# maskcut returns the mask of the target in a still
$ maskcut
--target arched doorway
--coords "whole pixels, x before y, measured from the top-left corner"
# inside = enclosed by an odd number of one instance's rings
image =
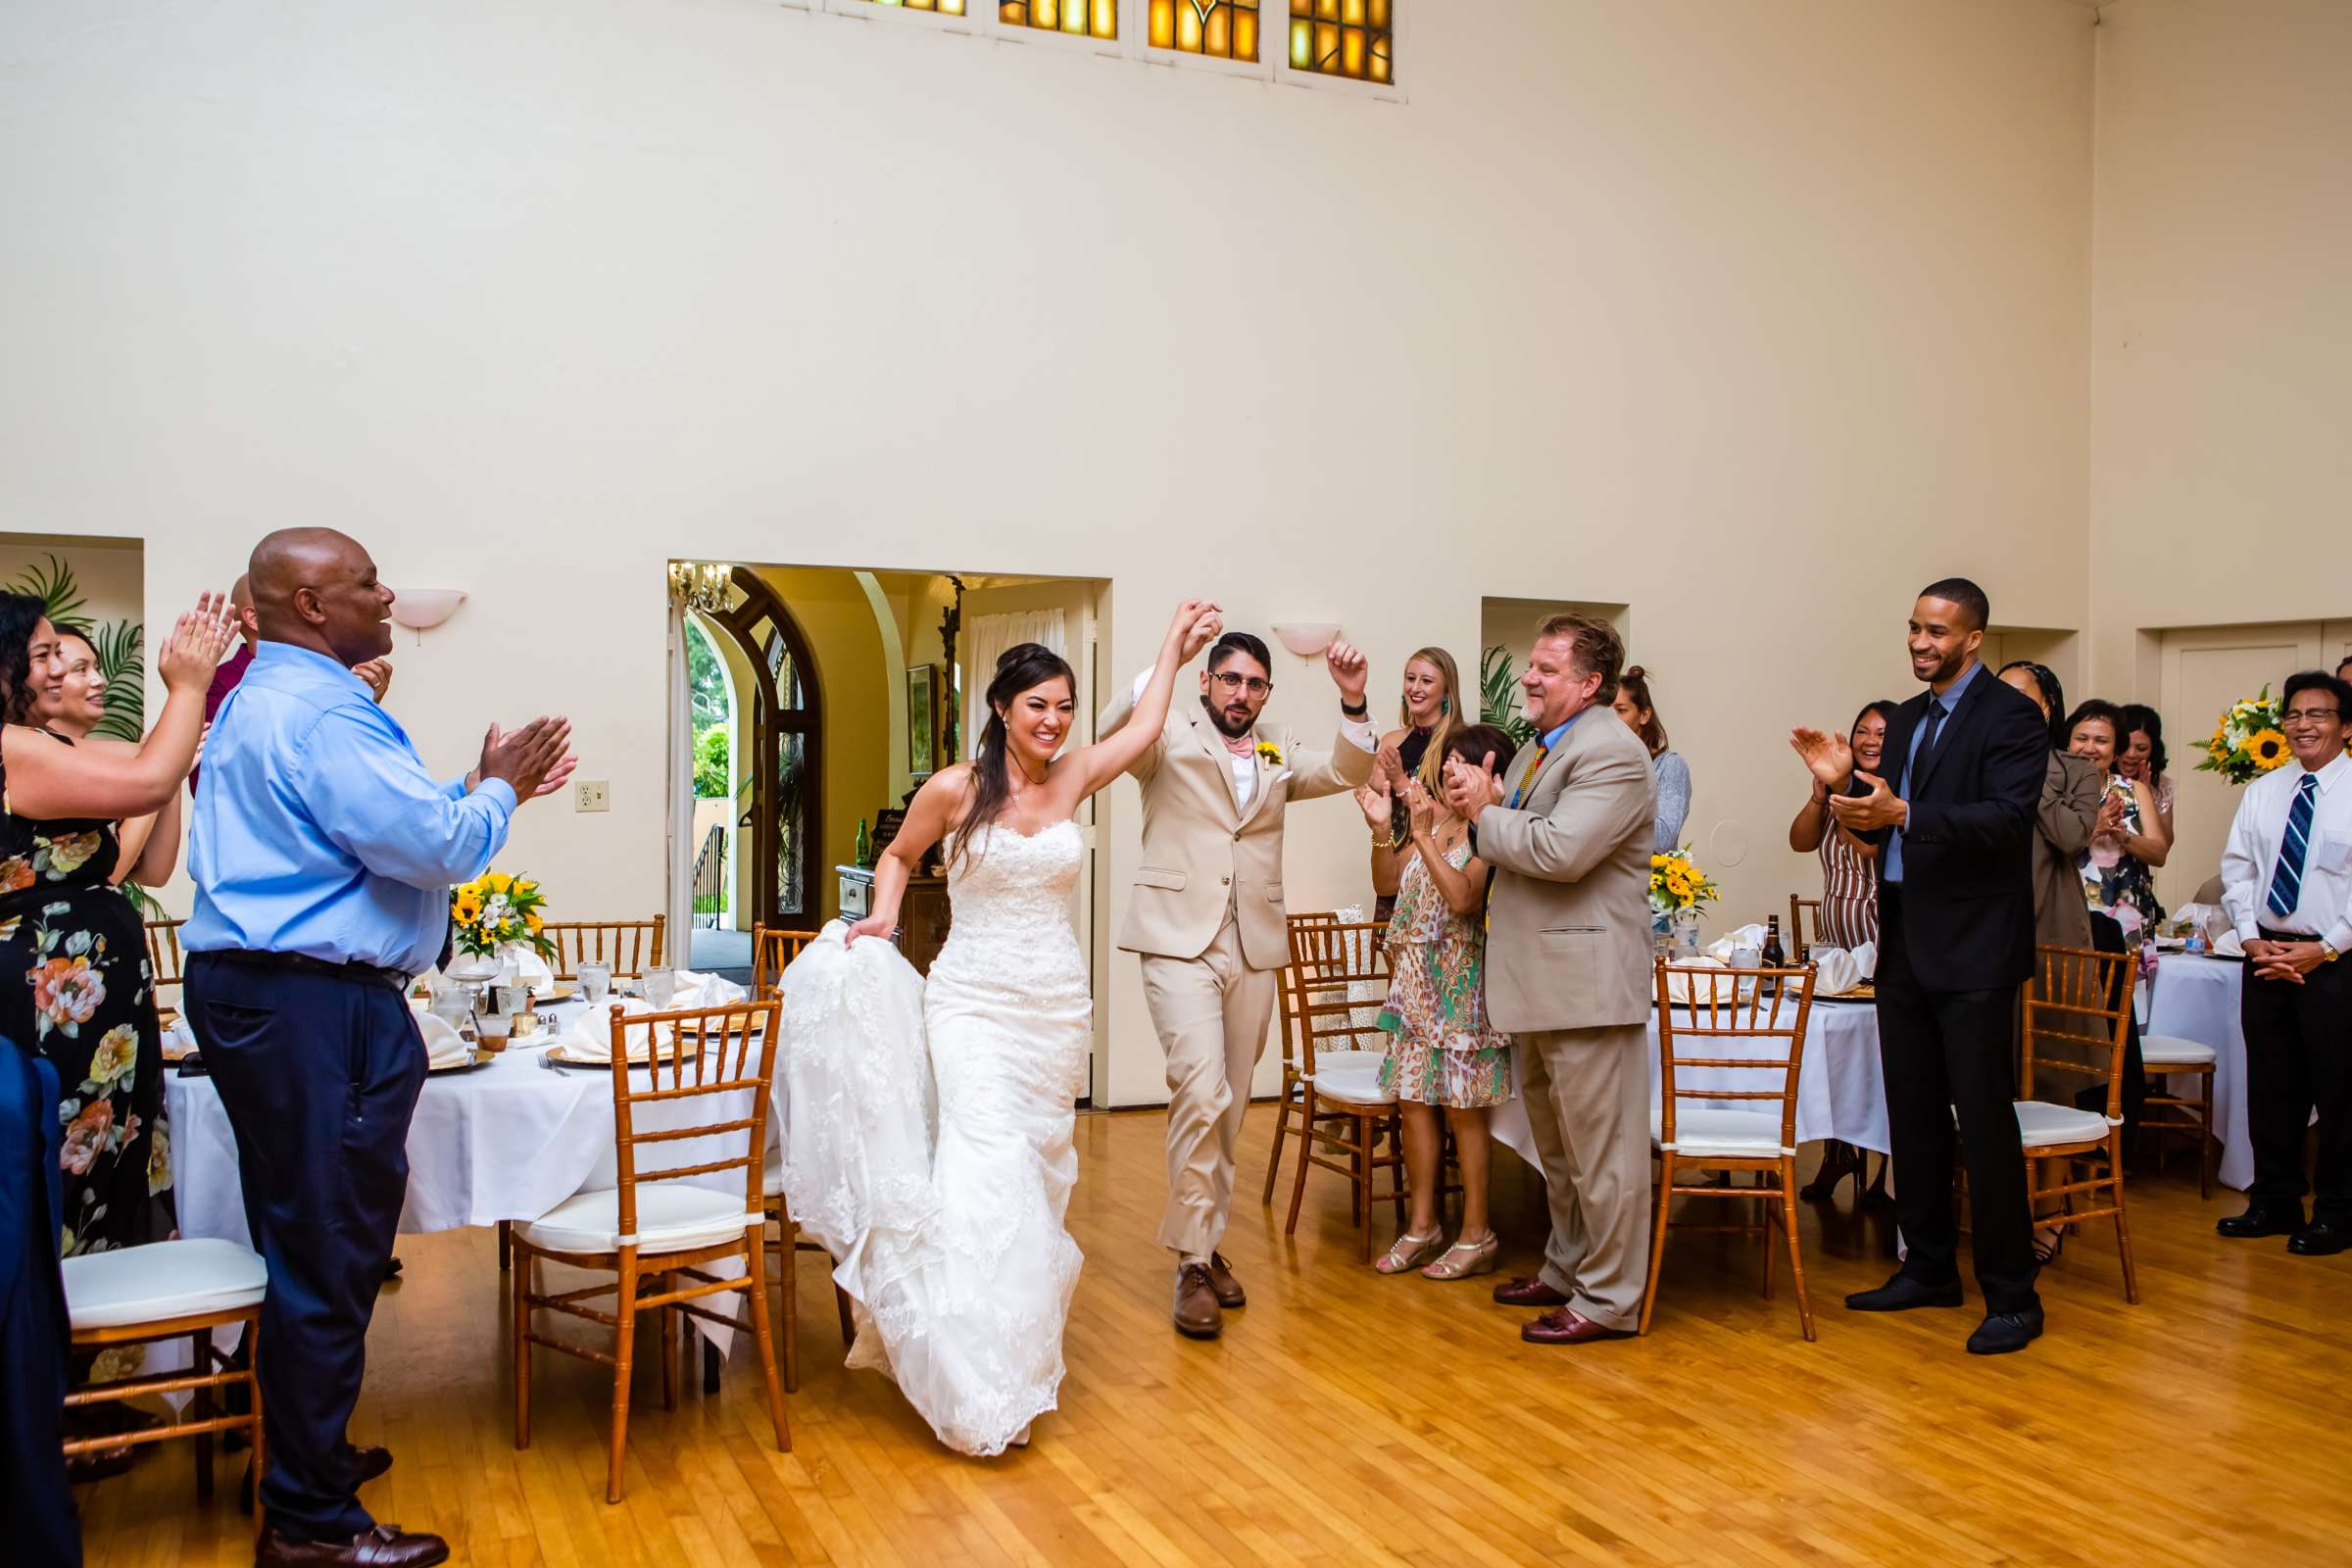
[[[821,805],[821,695],[819,678],[806,636],[773,587],[756,573],[738,565],[730,575],[740,602],[708,618],[735,641],[751,665],[758,691],[745,695],[738,732],[752,748],[751,806],[737,829],[748,839],[753,868],[749,916],[737,923],[812,928],[820,912]]]

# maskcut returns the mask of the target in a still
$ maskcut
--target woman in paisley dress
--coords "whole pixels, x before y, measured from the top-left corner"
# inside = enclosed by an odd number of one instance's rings
[[[1092,1030],[1089,971],[1068,915],[1085,845],[1073,813],[1161,735],[1177,670],[1218,635],[1217,607],[1198,600],[1179,607],[1133,719],[1100,744],[1060,752],[1075,719],[1075,680],[1067,662],[1039,644],[1017,645],[1001,659],[986,696],[991,716],[971,763],[943,769],[922,787],[877,871],[873,914],[850,927],[836,922],[786,970],[776,1094],[785,1121],[783,1186],[796,1222],[838,1260],[833,1278],[857,1305],[852,1366],[882,1370],[948,1447],[985,1457],[1027,1442],[1032,1421],[1057,1405],[1064,1323],[1083,1258],[1063,1224],[1075,1178],[1074,1101],[1084,1094]],[[944,838],[953,910],[950,935],[926,977],[918,977],[889,943],[909,874]]]
[[[119,864],[115,822],[161,810],[177,791],[196,756],[205,688],[228,638],[211,594],[179,621],[158,662],[170,697],[154,732],[139,749],[75,748],[31,725],[58,698],[62,675],[56,635],[41,601],[21,594],[0,597],[0,1038],[50,1060],[60,1081],[65,1208],[61,1250],[69,1256],[168,1238],[173,1229],[160,1038],[140,914],[112,883]]]
[[[1489,1108],[1513,1097],[1509,1038],[1489,1026],[1484,1004],[1485,903],[1490,873],[1473,853],[1467,824],[1418,779],[1407,778],[1401,803],[1408,820],[1408,839],[1392,850],[1401,863],[1398,898],[1384,940],[1392,978],[1378,1024],[1392,1036],[1378,1082],[1397,1098],[1402,1122],[1409,1212],[1405,1229],[1373,1267],[1385,1275],[1416,1270],[1431,1280],[1448,1281],[1493,1272],[1499,1244],[1489,1222]],[[1502,774],[1517,750],[1502,730],[1482,724],[1459,729],[1445,741],[1439,766],[1456,760]],[[1439,1211],[1442,1160],[1441,1115],[1453,1129],[1463,1200],[1461,1228],[1453,1245],[1445,1249]],[[1370,821],[1388,816],[1391,806],[1376,780],[1357,797]]]

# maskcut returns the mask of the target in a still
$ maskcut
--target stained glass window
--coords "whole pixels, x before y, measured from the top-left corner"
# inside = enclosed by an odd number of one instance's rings
[[[1152,47],[1247,62],[1258,60],[1259,0],[1149,0],[1149,43]]]
[[[1000,0],[1000,21],[1005,24],[1104,39],[1116,39],[1118,0]]]
[[[958,16],[965,14],[965,0],[866,0],[866,3],[917,11]]]
[[[1385,83],[1394,81],[1394,0],[1290,0],[1289,63],[1292,69]]]

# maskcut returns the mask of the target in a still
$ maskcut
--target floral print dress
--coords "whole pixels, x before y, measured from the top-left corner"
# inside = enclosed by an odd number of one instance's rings
[[[130,901],[110,883],[119,851],[115,823],[91,820],[34,821],[7,809],[4,778],[0,778],[0,1036],[50,1060],[60,1078],[64,1208],[63,1253],[68,1256],[168,1239],[174,1233],[162,1047],[141,916]]]
[[[1405,867],[1385,944],[1392,972],[1387,1002],[1377,1021],[1392,1037],[1378,1082],[1402,1100],[1433,1105],[1468,1108],[1499,1104],[1511,1099],[1510,1037],[1492,1030],[1485,1017],[1483,976],[1485,930],[1483,913],[1453,914],[1418,855]],[[1466,840],[1447,855],[1447,864],[1460,871],[1472,857]]]

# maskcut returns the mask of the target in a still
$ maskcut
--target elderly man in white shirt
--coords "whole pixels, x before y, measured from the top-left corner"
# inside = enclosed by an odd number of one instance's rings
[[[2294,761],[2246,786],[2223,858],[2224,902],[2251,964],[2240,1006],[2247,1051],[2247,1102],[2256,1172],[2244,1212],[2219,1221],[2220,1234],[2237,1239],[2288,1234],[2288,1251],[2309,1256],[2337,1254],[2352,1245],[2352,965],[2338,960],[2352,943],[2352,759],[2344,755],[2345,711],[2352,704],[2352,685],[2317,669],[2288,677],[2281,702],[2282,724]],[[2303,1221],[2302,1142],[2316,1110],[2319,1136],[2310,1224]]]

